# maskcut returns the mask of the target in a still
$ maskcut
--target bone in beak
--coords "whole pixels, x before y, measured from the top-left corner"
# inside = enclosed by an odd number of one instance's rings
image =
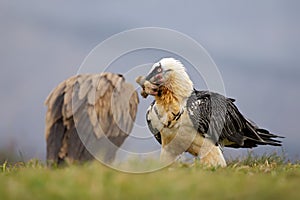
[[[145,86],[144,85],[146,80],[145,76],[139,76],[136,78],[136,82],[142,87],[141,94],[142,97],[147,98],[148,95],[145,91]]]
[[[142,87],[143,87],[146,79],[145,80],[145,76],[139,76],[136,78],[136,82]]]

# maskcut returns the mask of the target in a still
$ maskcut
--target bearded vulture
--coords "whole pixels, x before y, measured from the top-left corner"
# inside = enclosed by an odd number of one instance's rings
[[[220,94],[208,91],[199,91],[193,88],[193,84],[186,72],[185,68],[181,62],[172,58],[165,58],[154,64],[147,77],[139,76],[136,80],[142,87],[142,96],[153,95],[155,99],[148,109],[146,116],[147,123],[150,130],[154,135],[156,139],[162,146],[161,157],[162,161],[171,162],[179,155],[184,152],[188,152],[195,156],[199,156],[201,163],[211,166],[218,166],[225,167],[226,163],[221,149],[222,147],[245,148],[251,148],[260,145],[266,145],[281,146],[281,141],[275,140],[281,136],[273,135],[268,131],[257,126],[241,114],[234,103],[235,99],[227,98]]]
[[[46,115],[46,123],[45,134],[47,146],[47,160],[49,165],[58,165],[64,163],[68,163],[81,162],[94,159],[94,156],[102,155],[103,161],[109,163],[113,161],[117,150],[122,144],[132,129],[136,117],[138,101],[138,97],[137,93],[132,85],[126,82],[122,75],[110,73],[104,73],[100,74],[89,74],[73,76],[59,84],[46,99],[45,104],[48,108]]]

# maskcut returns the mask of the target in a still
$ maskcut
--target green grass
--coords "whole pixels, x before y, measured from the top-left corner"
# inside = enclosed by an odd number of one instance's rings
[[[4,162],[0,167],[0,199],[185,199],[258,199],[300,199],[300,165],[286,162],[282,157],[275,155],[270,155],[256,156],[250,155],[246,158],[234,160],[230,162],[228,167],[224,168],[210,168],[202,166],[197,162],[192,166],[184,164],[178,163],[153,173],[139,174],[130,174],[116,171],[106,167],[96,162],[79,165],[75,165],[62,168],[49,169],[46,166],[35,160],[25,163],[8,164]]]

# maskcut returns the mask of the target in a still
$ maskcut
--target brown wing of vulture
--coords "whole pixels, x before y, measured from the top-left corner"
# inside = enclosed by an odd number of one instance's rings
[[[77,162],[81,162],[94,159],[94,155],[101,155],[105,162],[113,162],[117,150],[122,144],[132,129],[136,116],[138,101],[138,96],[132,85],[126,82],[122,75],[110,73],[103,73],[101,74],[94,74],[78,75],[70,78],[59,84],[46,99],[45,103],[48,107],[46,118],[46,127],[45,134],[47,146],[47,159],[49,164],[60,164],[66,161],[69,163]]]

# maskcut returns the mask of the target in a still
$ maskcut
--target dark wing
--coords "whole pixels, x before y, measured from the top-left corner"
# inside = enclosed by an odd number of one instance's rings
[[[258,145],[266,145],[281,146],[280,141],[273,139],[280,136],[277,136],[264,129],[259,128],[251,122],[245,119],[234,104],[234,99],[227,98],[219,94],[207,91],[197,91],[195,90],[189,98],[187,102],[187,109],[191,120],[195,128],[205,137],[209,138],[217,144],[221,143],[224,146],[237,148],[242,147],[248,148],[251,147],[255,147]]]
[[[120,75],[109,73],[97,74],[80,75],[72,77],[61,83],[48,97],[45,103],[48,107],[46,118],[47,160],[56,163],[67,160],[74,161],[84,161],[94,159],[91,154],[102,153],[105,160],[112,161],[115,155],[117,148],[120,147],[132,129],[136,115],[138,102],[138,96],[132,85],[125,82],[124,78]]]
[[[157,129],[153,127],[151,119],[149,116],[150,112],[154,112],[152,111],[156,112],[152,109],[154,109],[155,99],[151,104],[146,114],[146,119],[148,126],[149,129],[154,136],[157,141],[161,144],[162,143],[161,139],[161,135],[159,131],[158,129],[157,131]]]

